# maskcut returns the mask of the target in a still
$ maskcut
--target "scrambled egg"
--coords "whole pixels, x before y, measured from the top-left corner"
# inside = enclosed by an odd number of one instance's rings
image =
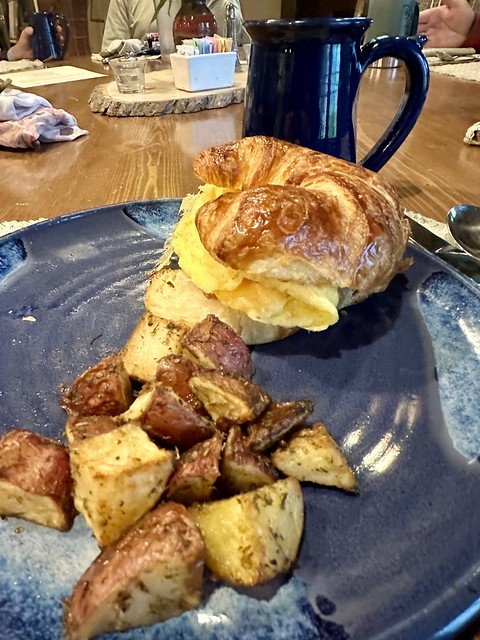
[[[184,200],[184,214],[177,225],[170,245],[178,256],[180,266],[196,286],[206,293],[215,295],[221,302],[234,309],[242,311],[253,320],[288,328],[300,327],[311,331],[321,331],[338,321],[337,307],[339,299],[338,290],[326,282],[320,285],[303,285],[271,278],[252,279],[252,275],[226,266],[211,257],[202,244],[195,225],[195,215],[199,208],[205,203],[218,197],[228,190],[210,185],[204,185],[197,194]]]

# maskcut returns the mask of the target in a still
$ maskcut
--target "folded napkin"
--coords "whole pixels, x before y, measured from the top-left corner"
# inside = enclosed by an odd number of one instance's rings
[[[45,68],[45,66],[43,62],[39,60],[26,60],[8,61],[0,61],[0,73],[10,73],[20,71],[36,69]]]
[[[75,117],[62,109],[56,109],[45,99],[39,96],[23,92],[16,89],[6,89],[0,93],[0,145],[12,148],[33,148],[44,142],[57,142],[73,140],[82,135],[86,135],[88,131],[79,128]]]
[[[469,62],[480,61],[480,56],[474,48],[424,48],[423,52],[429,63],[430,67],[454,64],[459,64]]]

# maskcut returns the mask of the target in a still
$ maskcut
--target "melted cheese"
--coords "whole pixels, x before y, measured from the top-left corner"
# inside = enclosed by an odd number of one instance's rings
[[[202,244],[195,225],[195,215],[199,208],[205,203],[218,197],[228,190],[205,184],[198,193],[184,200],[184,213],[174,232],[171,245],[178,256],[180,267],[200,289],[206,293],[215,295],[221,302],[234,309],[242,311],[253,320],[288,328],[299,327],[314,331],[321,331],[338,321],[337,307],[339,300],[338,288],[332,286],[326,281],[316,285],[303,285],[271,278],[253,280],[248,273],[233,269],[220,263],[209,254]]]

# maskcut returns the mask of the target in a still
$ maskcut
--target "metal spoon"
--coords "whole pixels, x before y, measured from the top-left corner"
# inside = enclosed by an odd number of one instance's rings
[[[454,207],[448,212],[447,217],[448,225],[450,232],[457,243],[468,253],[476,258],[480,258],[480,207],[472,205],[462,204]]]

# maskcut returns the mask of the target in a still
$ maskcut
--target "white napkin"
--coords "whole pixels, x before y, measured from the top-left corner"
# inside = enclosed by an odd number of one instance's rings
[[[15,89],[5,89],[0,94],[0,145],[12,148],[33,148],[44,142],[56,142],[73,140],[82,135],[86,135],[88,131],[79,128],[75,117],[62,109],[53,108],[51,104],[42,97]]]
[[[41,107],[49,107],[53,106],[47,100],[40,96],[33,94],[24,92],[17,89],[6,89],[0,93],[0,122],[5,121],[15,121],[31,114]]]
[[[0,72],[1,74],[27,70],[45,68],[45,66],[43,62],[39,60],[24,60],[10,61],[2,60],[0,63]]]
[[[34,148],[43,142],[57,142],[73,140],[89,132],[79,128],[75,117],[61,109],[50,108],[40,108],[34,113],[20,120],[0,123],[0,145],[12,148]]]

